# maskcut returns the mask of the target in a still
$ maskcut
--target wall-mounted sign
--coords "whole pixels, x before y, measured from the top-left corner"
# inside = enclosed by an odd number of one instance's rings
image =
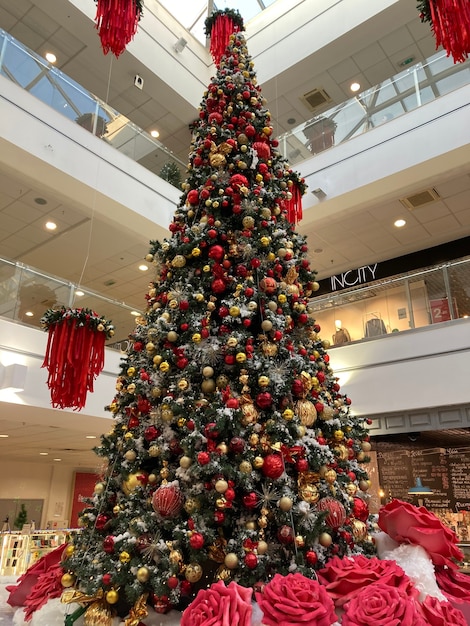
[[[339,289],[343,289],[355,286],[361,284],[365,284],[375,280],[378,264],[377,263],[370,265],[366,265],[356,269],[346,271],[341,274],[330,277],[331,285],[331,291],[335,291]]]

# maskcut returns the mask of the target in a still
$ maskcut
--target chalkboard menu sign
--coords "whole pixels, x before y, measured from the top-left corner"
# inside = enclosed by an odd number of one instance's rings
[[[407,501],[413,501],[413,497],[408,494],[409,487],[414,486],[416,478],[420,478],[423,485],[432,489],[432,494],[428,496],[420,496],[429,508],[447,510],[457,513],[464,510],[470,511],[470,448],[397,449],[382,449],[379,443],[377,449],[378,467],[381,487],[384,491],[387,499],[396,498]]]

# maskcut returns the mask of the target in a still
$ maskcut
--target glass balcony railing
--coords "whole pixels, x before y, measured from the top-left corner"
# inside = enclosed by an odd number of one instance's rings
[[[40,321],[42,316],[48,309],[53,308],[67,307],[92,309],[112,322],[115,328],[115,336],[108,341],[108,347],[119,347],[119,340],[125,342],[128,336],[133,330],[135,326],[135,316],[140,313],[122,302],[115,301],[60,278],[49,275],[20,263],[0,258],[0,317],[14,320],[33,327],[41,328]]]
[[[422,63],[407,67],[403,71],[378,85],[359,94],[347,101],[331,108],[321,115],[313,118],[279,137],[279,148],[291,165],[304,161],[329,148],[340,144],[375,128],[455,90],[470,83],[470,60],[464,63],[456,64],[441,51]]]
[[[312,298],[310,304],[314,316],[321,327],[321,338],[330,342],[332,347],[366,339],[378,338],[386,335],[470,316],[470,257],[436,267],[412,272],[402,275],[374,282],[365,287],[353,288]]]
[[[367,339],[380,338],[390,334],[450,321],[470,317],[470,257],[445,264],[378,281],[367,286],[349,289],[312,298],[310,304],[313,315],[321,327],[321,338],[330,342],[332,347]],[[135,328],[135,317],[141,313],[125,303],[112,300],[75,284],[39,271],[20,263],[0,258],[0,316],[39,328],[41,317],[47,309],[63,307],[90,308],[113,322],[116,330],[115,336],[108,341],[107,347],[123,351],[127,349],[127,337]]]
[[[9,34],[0,29],[0,74],[26,90],[61,114],[67,117],[154,173],[180,188],[178,181],[184,180],[187,166],[159,141],[133,123],[127,118],[106,104],[38,55],[24,46]]]

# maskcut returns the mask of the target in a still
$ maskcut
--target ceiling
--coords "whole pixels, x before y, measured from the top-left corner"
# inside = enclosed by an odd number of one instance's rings
[[[115,222],[106,222],[81,205],[64,204],[62,196],[31,182],[26,175],[6,169],[0,172],[0,255],[81,285],[87,289],[128,305],[128,310],[119,312],[113,308],[109,316],[121,329],[116,338],[123,339],[132,328],[130,309],[142,309],[150,276],[138,269],[146,253],[151,233],[134,233]],[[117,60],[103,56],[93,24],[75,5],[88,4],[93,0],[18,0],[0,0],[0,27],[42,56],[51,49],[58,57],[57,67],[145,130],[159,128],[161,142],[183,161],[187,162],[190,140],[188,125],[197,116],[197,110],[181,106],[167,107],[161,81],[127,51]],[[436,52],[429,25],[421,24],[414,2],[400,0],[371,24],[364,24],[261,86],[273,118],[276,136],[313,117],[301,96],[315,88],[325,88],[335,105],[350,98],[349,84],[355,79],[366,90],[400,71],[400,62],[409,57],[422,61]],[[318,270],[320,278],[366,264],[392,258],[466,236],[470,234],[470,164],[467,169],[449,170],[432,183],[441,199],[407,214],[407,227],[400,230],[393,227],[393,220],[403,215],[402,190],[397,188],[395,197],[380,205],[359,207],[353,215],[339,215],[312,221],[297,229],[307,235],[313,266]],[[54,449],[76,448],[72,433],[60,427],[60,431],[49,424],[35,425],[29,447],[23,447],[21,458],[37,458],[38,449],[48,441]],[[0,432],[9,427],[21,441],[24,426],[0,414]],[[69,452],[69,462],[74,463],[90,445],[83,437],[79,452]],[[134,74],[145,75],[145,90],[138,90],[133,84]],[[45,299],[35,294],[37,315],[26,323],[36,323]],[[59,227],[53,233],[43,230],[45,218],[56,221]],[[19,447],[9,445],[3,456],[19,458]],[[92,308],[92,298],[74,303]],[[156,0],[146,0],[146,7],[158,8]],[[95,427],[95,434],[102,432],[100,421]],[[26,426],[34,418],[24,415]],[[407,194],[420,191],[407,187]],[[67,254],[67,265],[59,262]],[[46,204],[38,204],[37,198],[45,199]],[[358,0],[341,0],[346,4]],[[310,0],[304,0],[307,11]]]

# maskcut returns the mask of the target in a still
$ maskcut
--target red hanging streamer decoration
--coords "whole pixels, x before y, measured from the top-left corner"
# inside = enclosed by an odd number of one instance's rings
[[[229,43],[230,37],[233,34],[244,30],[243,20],[237,11],[226,9],[226,10],[214,12],[210,17],[206,19],[205,26],[205,31],[206,35],[210,36],[210,51],[215,64],[218,67]]]
[[[88,309],[76,309],[62,308],[58,310],[47,310],[41,320],[42,327],[49,332],[45,358],[42,367],[47,367],[49,373],[47,383],[51,393],[51,403],[54,408],[81,410],[85,405],[88,391],[93,392],[95,379],[103,369],[105,341],[114,335],[114,328],[107,320]]]
[[[431,16],[432,28],[436,42],[436,48],[442,46],[446,51],[448,56],[452,55],[454,63],[463,62],[467,59],[470,52],[470,0],[429,0],[429,7]]]
[[[298,185],[294,182],[290,188],[290,192],[292,196],[286,203],[287,213],[287,218],[290,223],[295,225],[295,224],[299,223],[302,218],[303,214],[302,209],[302,192]]]
[[[95,20],[104,54],[111,52],[117,57],[125,50],[126,46],[133,38],[137,30],[138,23],[142,13],[142,5],[141,0],[95,0],[97,3],[97,10]]]

